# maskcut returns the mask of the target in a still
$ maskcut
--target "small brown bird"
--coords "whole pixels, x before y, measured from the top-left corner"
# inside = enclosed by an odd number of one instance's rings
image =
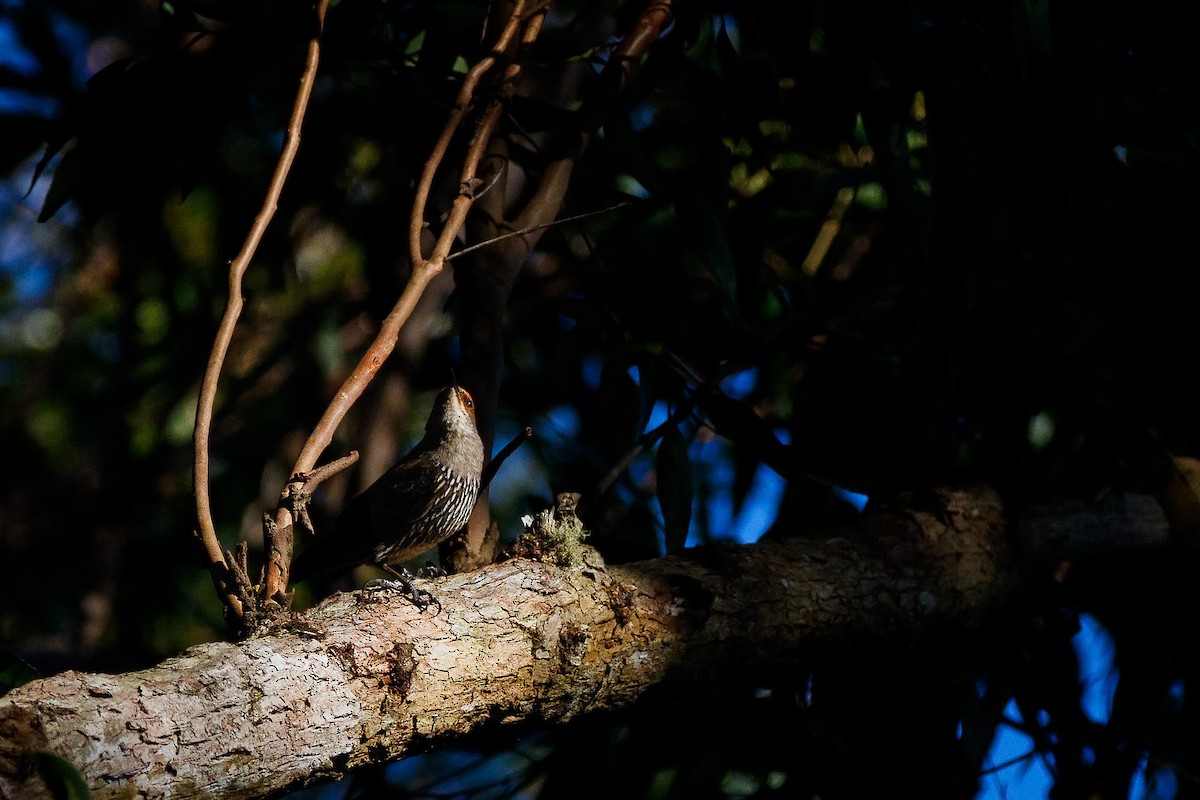
[[[298,582],[317,575],[332,573],[370,562],[394,575],[414,602],[423,607],[432,599],[427,593],[411,589],[411,575],[399,565],[448,539],[466,524],[479,492],[484,455],[482,442],[477,431],[474,400],[461,386],[443,388],[435,400],[422,440],[402,459],[345,507],[333,535],[322,536],[291,563],[291,581]]]

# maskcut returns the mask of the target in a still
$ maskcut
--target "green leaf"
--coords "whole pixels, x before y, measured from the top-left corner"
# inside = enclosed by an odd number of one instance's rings
[[[91,796],[84,778],[75,766],[65,759],[48,752],[38,752],[33,755],[36,772],[42,779],[54,800],[88,800]]]
[[[677,553],[685,546],[691,519],[693,495],[692,476],[686,441],[677,428],[669,428],[661,441],[656,456],[656,491],[663,517],[665,528],[666,549],[668,553]]]
[[[15,655],[5,651],[0,651],[0,697],[13,689],[25,684],[37,677],[37,670],[26,662]]]

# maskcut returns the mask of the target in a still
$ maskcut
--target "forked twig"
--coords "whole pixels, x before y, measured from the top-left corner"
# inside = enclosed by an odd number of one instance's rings
[[[308,44],[305,66],[289,120],[285,142],[261,208],[240,251],[230,264],[228,298],[201,384],[194,431],[194,491],[200,538],[208,556],[213,579],[219,595],[232,616],[240,620],[245,616],[247,601],[252,601],[245,588],[251,583],[244,573],[244,559],[227,561],[222,551],[212,516],[210,495],[209,444],[213,412],[220,375],[243,305],[242,282],[246,270],[277,208],[278,200],[299,147],[301,126],[311,94],[319,61],[320,41],[329,0],[318,0],[315,8],[317,27]]]
[[[311,471],[321,453],[332,441],[333,435],[352,405],[357,401],[395,347],[400,332],[429,283],[443,270],[448,253],[464,224],[475,197],[469,188],[475,184],[477,170],[502,112],[498,89],[477,123],[465,157],[460,177],[461,191],[452,203],[450,213],[428,259],[424,257],[420,245],[424,213],[435,175],[454,135],[470,112],[480,80],[502,57],[515,58],[514,42],[521,47],[535,40],[545,14],[544,5],[528,11],[524,0],[517,0],[492,51],[469,70],[441,135],[436,142],[419,181],[410,222],[410,252],[413,270],[404,290],[363,357],[344,382],[308,438],[292,467],[293,478],[282,490],[273,525],[266,526],[268,560],[263,590],[265,602],[279,602],[285,598],[295,519],[287,501],[300,489],[298,476]],[[511,84],[521,73],[519,64],[509,63],[503,75],[503,85]]]
[[[495,64],[508,48],[519,27],[525,4],[524,0],[516,0],[505,25],[490,53],[471,68],[465,76],[454,105],[424,167],[416,188],[413,212],[409,221],[409,238],[410,258],[414,265],[422,263],[423,257],[420,240],[424,222],[424,213],[436,174],[455,134],[470,111],[475,92],[481,79]],[[474,169],[464,166],[464,182],[474,177]],[[445,229],[452,227],[448,221]]]

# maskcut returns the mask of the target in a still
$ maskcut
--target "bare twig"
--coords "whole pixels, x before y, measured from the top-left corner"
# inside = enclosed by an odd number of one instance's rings
[[[454,135],[471,109],[474,94],[482,77],[495,65],[500,55],[504,54],[518,29],[525,4],[523,0],[517,0],[501,33],[489,54],[468,71],[446,123],[427,160],[416,188],[413,212],[410,218],[409,237],[410,257],[414,266],[423,262],[423,255],[420,243],[422,230],[424,226],[424,213],[435,176]],[[473,173],[463,180],[468,180],[474,177]],[[448,221],[446,229],[451,227]],[[464,176],[468,170],[464,168]]]
[[[674,13],[674,0],[651,0],[618,46],[604,71],[617,82],[617,88],[622,88],[632,69],[633,60],[641,57],[660,36],[673,19]],[[613,72],[613,61],[616,61],[616,72]]]
[[[302,490],[311,494],[322,482],[348,468],[358,461],[359,455],[357,451],[352,450],[345,456],[309,472],[295,476],[293,480],[303,482]]]
[[[632,205],[634,201],[625,201],[597,210],[578,214],[553,220],[553,221],[530,226],[508,232],[467,247],[461,249],[449,255],[446,260],[451,261],[478,249],[493,245],[510,238],[520,236],[562,224],[608,213],[612,211]]]
[[[665,434],[668,429],[676,426],[689,416],[694,408],[692,403],[684,403],[660,425],[651,430],[644,433],[635,443],[613,466],[597,484],[594,494],[598,497],[605,494],[618,477],[626,471],[636,458],[648,449]]]
[[[308,473],[303,473],[293,476],[285,488],[285,500],[293,521],[298,522],[303,530],[311,534],[315,532],[308,510],[308,506],[317,487],[325,480],[342,471],[357,462],[359,455],[357,451],[352,451],[347,455]],[[269,544],[280,541],[280,534],[273,520],[268,514],[265,518],[264,538]]]
[[[320,42],[328,0],[318,0],[316,7],[317,28],[309,42],[305,67],[289,121],[286,140],[262,206],[240,251],[229,267],[229,295],[202,381],[194,431],[194,490],[200,537],[207,553],[214,582],[223,602],[234,618],[241,619],[245,613],[245,604],[250,598],[241,593],[231,580],[230,570],[236,566],[228,563],[222,553],[211,511],[209,461],[209,441],[212,417],[221,370],[244,302],[241,287],[245,272],[277,208],[278,199],[299,147],[301,126],[311,93],[319,60]]]
[[[527,426],[504,447],[487,465],[482,472],[480,484],[480,490],[485,489],[490,483],[504,462],[523,444],[533,436],[533,429]]]
[[[602,72],[602,91],[588,99],[581,110],[583,138],[581,149],[586,146],[592,132],[599,124],[608,102],[624,88],[635,61],[641,58],[661,35],[674,18],[674,0],[650,0],[628,32],[610,56]]]

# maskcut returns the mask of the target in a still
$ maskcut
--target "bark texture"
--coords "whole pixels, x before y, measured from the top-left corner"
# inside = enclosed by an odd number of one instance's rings
[[[823,538],[699,549],[686,556],[605,568],[593,553],[579,567],[566,569],[526,560],[510,561],[429,584],[444,606],[436,617],[390,596],[368,593],[338,594],[281,628],[241,642],[198,646],[149,670],[113,676],[71,672],[33,682],[0,699],[0,796],[48,797],[29,765],[32,753],[51,751],[77,766],[97,797],[255,797],[339,775],[356,766],[393,759],[484,725],[528,720],[560,722],[587,711],[629,704],[650,687],[674,675],[706,680],[723,674],[757,675],[807,662],[829,647],[941,626],[967,625],[999,600],[1012,585],[1000,503],[990,491],[942,492],[938,509],[892,511],[864,517],[858,529]]]

